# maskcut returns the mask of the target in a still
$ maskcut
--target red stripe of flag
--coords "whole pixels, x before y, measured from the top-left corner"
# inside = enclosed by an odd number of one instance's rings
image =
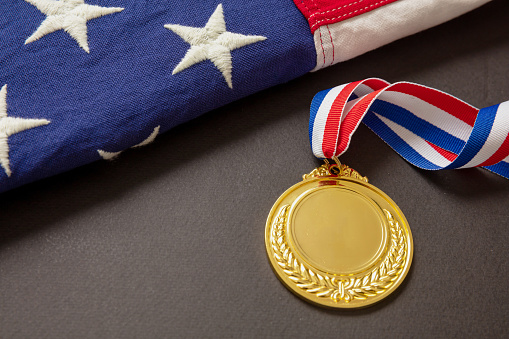
[[[330,24],[342,21],[370,11],[395,1],[397,0],[294,0],[294,2],[297,7],[307,19],[312,33],[313,33],[321,26]]]

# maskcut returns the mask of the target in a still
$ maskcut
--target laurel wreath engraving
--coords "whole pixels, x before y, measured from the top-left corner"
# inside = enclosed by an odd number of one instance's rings
[[[406,251],[407,245],[403,230],[390,212],[383,209],[390,226],[390,247],[386,256],[381,265],[375,268],[365,275],[360,277],[345,279],[330,278],[329,276],[319,274],[308,268],[299,261],[292,252],[287,243],[284,229],[287,219],[289,207],[285,205],[274,222],[271,237],[271,243],[274,258],[285,274],[300,288],[320,298],[329,298],[335,302],[343,301],[348,303],[356,299],[364,300],[384,292],[398,276],[403,268],[406,260]]]

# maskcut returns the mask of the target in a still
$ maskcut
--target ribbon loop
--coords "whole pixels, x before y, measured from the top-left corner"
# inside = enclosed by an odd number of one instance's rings
[[[509,101],[479,110],[473,106],[451,95],[435,89],[414,83],[400,82],[392,84],[380,79],[372,78],[338,86],[318,93],[312,100],[309,133],[311,145],[314,155],[320,159],[338,157],[347,150],[352,136],[362,121],[400,155],[415,166],[430,170],[477,167],[484,167],[509,179]]]

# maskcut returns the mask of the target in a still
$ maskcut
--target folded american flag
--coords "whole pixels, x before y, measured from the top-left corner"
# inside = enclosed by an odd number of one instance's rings
[[[206,112],[250,94],[353,57],[402,37],[441,23],[483,4],[488,0],[329,0],[209,1],[73,0],[4,0],[0,5],[0,163],[0,192],[98,160],[115,158],[123,149],[143,146],[154,140],[157,135]]]

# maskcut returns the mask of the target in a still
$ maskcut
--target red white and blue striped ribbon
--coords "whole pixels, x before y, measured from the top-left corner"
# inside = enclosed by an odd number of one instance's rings
[[[504,177],[509,178],[509,101],[480,110],[453,96],[438,90],[418,84],[406,82],[399,82],[392,84],[380,79],[372,78],[346,84],[317,93],[312,101],[309,134],[312,149],[315,156],[319,158],[330,158],[341,155],[347,150],[353,134],[362,121],[400,155],[415,166],[429,170],[478,167],[483,167]]]

